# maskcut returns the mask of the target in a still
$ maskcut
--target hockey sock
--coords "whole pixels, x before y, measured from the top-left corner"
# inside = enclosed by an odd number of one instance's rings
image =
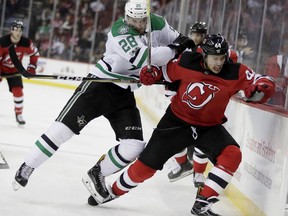
[[[119,150],[119,145],[117,145],[109,150],[104,159],[105,160],[102,160],[100,164],[101,168],[101,173],[102,171],[103,176],[108,176],[112,174],[117,172],[127,166],[131,161],[129,161],[125,159],[120,155]]]
[[[123,172],[117,180],[112,186],[113,193],[117,196],[120,196],[128,192],[147,179],[151,178],[156,172],[157,171],[153,169],[144,164],[141,161],[137,160],[132,164],[127,171]]]
[[[175,155],[174,157],[178,164],[182,164],[186,162],[187,160],[187,148],[185,148],[182,152],[175,154]]]
[[[208,159],[207,157],[202,151],[195,147],[194,150],[193,157],[193,161],[194,171],[198,173],[204,173],[206,169],[208,163]]]
[[[14,99],[14,105],[15,109],[14,109],[16,114],[22,114],[23,109],[23,105],[24,97],[23,92],[21,87],[14,87],[12,88],[12,92]]]
[[[122,169],[137,158],[144,148],[145,144],[147,144],[143,141],[134,139],[120,139],[120,144],[110,149],[106,155],[105,159],[100,163],[101,169],[101,171],[104,176],[108,176]]]
[[[217,162],[215,166],[211,169],[205,182],[205,185],[203,189],[200,193],[200,195],[202,195],[206,197],[214,196],[218,196],[226,187],[230,181],[233,176],[234,173],[237,169],[241,161],[241,153],[240,148],[234,145],[230,145],[226,147],[225,147],[223,151],[221,153],[217,158]]]
[[[48,159],[57,151],[61,144],[65,142],[71,138],[74,134],[69,128],[62,123],[58,122],[54,122],[47,131],[43,134],[41,136],[35,143],[35,144],[31,150],[28,154],[25,159],[25,163],[29,166],[33,168],[37,168],[38,167]]]

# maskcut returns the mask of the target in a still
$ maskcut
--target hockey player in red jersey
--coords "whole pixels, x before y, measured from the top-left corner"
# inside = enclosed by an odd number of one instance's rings
[[[192,147],[194,146],[189,146],[189,147],[178,153],[174,156],[175,160],[178,163],[173,163],[171,171],[168,174],[168,178],[170,182],[176,181],[193,173],[193,179],[195,187],[200,187],[204,184],[205,178],[203,174],[206,168],[208,162],[208,158],[199,149]],[[189,36],[194,42],[197,48],[195,50],[191,50],[197,52],[202,53],[201,45],[203,40],[207,34],[207,24],[204,22],[195,22],[189,29]],[[179,85],[179,81],[175,82],[167,85],[166,95],[171,95],[176,94]],[[237,62],[237,53],[233,50],[229,49],[229,59],[235,63]],[[194,164],[191,163],[194,157]],[[194,170],[193,168],[194,165]]]
[[[25,124],[22,114],[23,110],[23,102],[24,98],[23,91],[23,85],[22,78],[20,74],[14,66],[10,58],[8,51],[9,46],[13,45],[14,46],[19,59],[22,60],[24,55],[28,55],[30,57],[30,61],[27,70],[31,73],[35,74],[35,70],[36,68],[39,55],[38,50],[33,44],[31,40],[27,38],[22,36],[24,25],[23,27],[23,22],[19,20],[15,20],[11,26],[11,33],[7,35],[2,36],[0,39],[0,82],[4,76],[5,77],[9,86],[9,91],[13,94],[14,100],[14,104],[15,108],[14,109],[17,122],[22,125]]]
[[[198,191],[195,202],[191,210],[192,215],[218,216],[211,209],[213,203],[218,202],[218,196],[226,187],[240,164],[242,157],[240,148],[237,142],[229,133],[222,124],[225,110],[230,99],[238,90],[243,90],[248,101],[259,103],[264,103],[275,93],[275,84],[273,79],[268,76],[257,74],[250,68],[243,64],[228,62],[228,44],[221,34],[216,35],[208,35],[204,38],[202,46],[203,53],[184,52],[177,60],[170,61],[167,65],[160,68],[156,67],[152,67],[152,72],[145,67],[141,69],[140,76],[140,81],[146,85],[151,85],[163,78],[169,82],[180,80],[180,85],[176,95],[172,98],[171,103],[155,129],[147,145],[136,161],[125,171],[120,176],[113,184],[112,187],[107,186],[109,192],[104,199],[100,197],[96,201],[95,205],[110,201],[129,192],[133,188],[153,176],[157,170],[161,170],[165,162],[176,153],[189,146],[193,145],[202,151],[214,165],[210,171],[202,189]]]

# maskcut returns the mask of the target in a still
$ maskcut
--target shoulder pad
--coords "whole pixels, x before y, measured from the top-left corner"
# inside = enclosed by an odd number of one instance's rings
[[[220,77],[226,80],[237,80],[239,77],[239,72],[241,64],[239,63],[233,63],[232,61],[228,61],[223,67],[221,72],[219,73],[219,77]]]
[[[133,28],[129,27],[129,25],[127,25],[122,17],[120,18],[112,25],[111,32],[113,37],[114,37],[121,35],[139,35],[139,33]]]
[[[4,36],[0,38],[0,43],[1,47],[5,48],[3,47],[9,47],[12,43],[10,39],[10,34],[8,35],[4,35]]]
[[[18,46],[27,47],[29,47],[31,42],[29,41],[31,40],[25,37],[21,37],[20,42],[19,40]]]
[[[151,29],[154,30],[160,30],[164,28],[165,26],[165,20],[164,18],[160,16],[155,14],[151,14]]]
[[[203,68],[202,68],[200,63],[203,58],[201,53],[188,51],[185,51],[180,58],[179,62],[179,66],[181,66],[185,68],[199,71],[203,71]]]

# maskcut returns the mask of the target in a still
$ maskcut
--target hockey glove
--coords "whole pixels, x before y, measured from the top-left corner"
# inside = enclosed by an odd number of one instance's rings
[[[180,80],[178,80],[176,81],[171,83],[167,83],[165,84],[165,88],[164,93],[166,97],[170,97],[176,95],[179,87],[180,85]]]
[[[144,66],[140,71],[140,82],[145,85],[151,85],[158,81],[160,81],[162,77],[162,73],[161,69],[155,66],[151,66],[151,70],[149,70],[147,66]]]
[[[175,58],[178,58],[180,54],[186,50],[187,48],[192,50],[196,48],[194,41],[190,38],[181,34],[173,41],[173,44],[169,44],[168,47],[175,50],[176,52]]]
[[[27,71],[32,74],[36,74],[36,66],[32,64],[29,64],[27,68]]]
[[[253,102],[266,103],[271,96],[275,93],[275,83],[271,81],[269,83],[267,82],[261,82],[254,84],[253,84],[244,91],[246,99],[244,99],[248,102]]]

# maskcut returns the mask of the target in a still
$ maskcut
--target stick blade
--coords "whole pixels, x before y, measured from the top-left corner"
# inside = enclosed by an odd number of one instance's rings
[[[1,152],[0,153],[0,169],[9,169],[9,166],[5,158]]]

